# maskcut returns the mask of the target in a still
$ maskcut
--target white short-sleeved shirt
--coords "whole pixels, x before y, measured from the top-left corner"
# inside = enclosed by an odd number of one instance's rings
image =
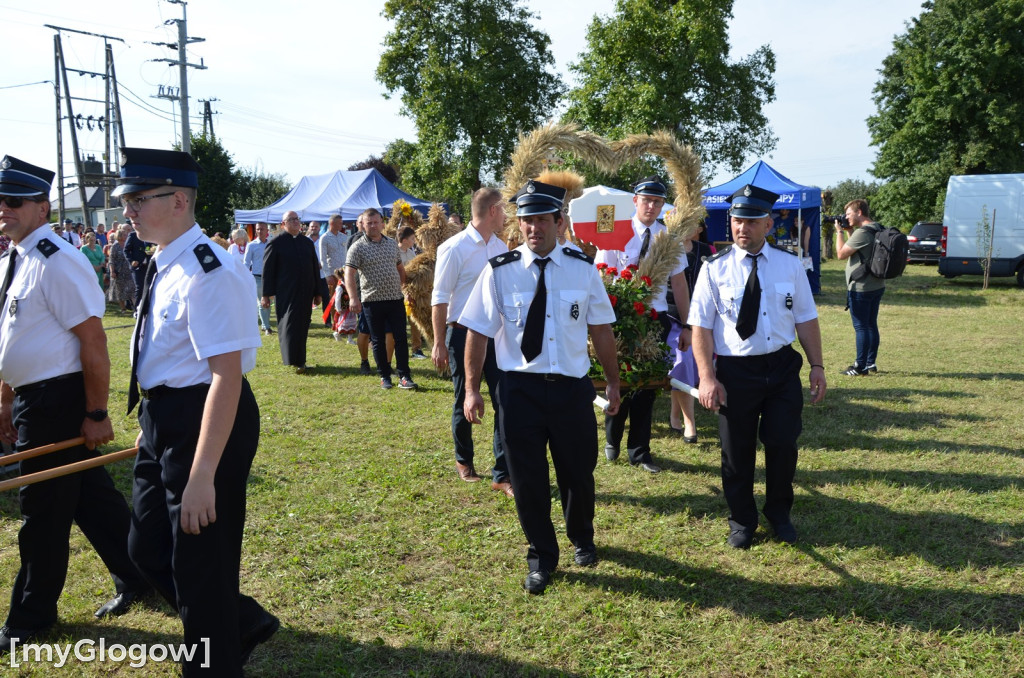
[[[438,248],[431,299],[431,305],[448,304],[446,322],[454,322],[458,320],[473,289],[474,284],[481,271],[488,265],[488,259],[508,251],[507,245],[493,234],[487,243],[472,224],[442,243]]]
[[[252,275],[241,262],[201,233],[198,224],[194,226],[155,254],[154,259],[157,270],[148,317],[141,330],[142,340],[137,371],[140,388],[147,389],[162,385],[178,388],[212,382],[212,376],[207,361],[210,357],[241,350],[243,374],[255,368],[257,349],[261,346],[256,307],[248,301],[256,295],[255,282]]]
[[[70,330],[91,317],[103,318],[106,303],[90,263],[75,247],[43,225],[28,235],[16,246],[12,244],[9,251],[17,251],[14,277],[0,316],[0,378],[12,388],[16,388],[66,374],[81,371],[80,342]],[[11,257],[8,253],[0,259],[0,281],[6,276]]]
[[[743,249],[733,246],[708,259],[702,267],[693,291],[688,319],[689,324],[713,330],[715,353],[726,356],[762,355],[774,352],[792,343],[796,339],[795,325],[818,317],[807,276],[799,257],[766,244],[759,253],[758,276],[762,293],[757,326],[754,334],[746,340],[740,338],[735,328],[752,262]]]
[[[626,244],[623,250],[598,250],[595,256],[595,263],[606,263],[609,267],[614,267],[621,272],[628,266],[638,264],[644,233],[648,227],[640,221],[635,214],[632,219],[632,226],[635,234]],[[652,297],[650,306],[659,313],[668,311],[667,297],[668,281],[653,281],[661,286],[656,296]],[[670,278],[683,273],[687,266],[687,261],[684,250],[676,266],[670,274]],[[650,227],[651,233],[651,242],[658,235],[668,230],[665,225],[657,221]]]
[[[539,257],[524,245],[504,255],[499,255],[480,274],[458,322],[470,329],[494,339],[498,367],[502,370],[584,377],[591,367],[587,349],[588,325],[610,324],[616,318],[599,272],[589,259],[566,247],[556,247],[547,255],[551,260],[544,270],[547,296],[544,338],[541,354],[529,363],[522,354],[521,343],[528,312],[536,290],[540,268],[532,263]]]

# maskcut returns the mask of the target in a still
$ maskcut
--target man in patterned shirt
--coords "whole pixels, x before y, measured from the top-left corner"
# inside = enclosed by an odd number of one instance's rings
[[[372,350],[383,389],[392,389],[391,366],[387,358],[386,343],[387,328],[406,328],[406,318],[402,285],[405,280],[405,273],[397,243],[382,234],[383,218],[375,208],[369,208],[362,213],[365,235],[352,244],[347,253],[345,272],[346,290],[355,290],[357,271],[359,280],[359,295],[350,294],[350,307],[353,312],[363,312],[369,325]],[[405,331],[395,331],[394,336],[394,352],[400,388],[414,389],[418,386],[412,381],[409,369],[409,353],[407,337]]]

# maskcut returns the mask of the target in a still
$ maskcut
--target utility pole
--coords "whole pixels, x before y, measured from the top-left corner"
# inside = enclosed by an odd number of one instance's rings
[[[91,217],[88,206],[87,187],[101,187],[104,191],[104,205],[109,207],[112,181],[117,175],[113,170],[110,137],[116,133],[120,144],[124,145],[124,134],[119,103],[116,78],[110,41],[125,42],[120,38],[47,24],[46,27],[54,30],[56,125],[57,138],[58,198],[58,217],[62,221],[65,215],[64,195],[65,191],[65,176],[63,166],[63,146],[62,120],[68,120],[78,190],[83,213],[83,221],[87,227],[91,225]],[[61,37],[62,32],[100,38],[105,42],[105,72],[96,72],[67,67]],[[98,163],[91,157],[85,162],[81,156],[77,130],[85,128],[92,131],[94,122],[105,135],[103,162]],[[105,94],[103,100],[72,96],[68,72],[83,77],[104,79]],[[99,116],[75,114],[74,107],[76,102],[81,102],[82,106],[103,105],[104,114]],[[63,110],[66,106],[67,114],[65,118]]]
[[[205,100],[200,100],[200,102],[204,104],[203,123],[203,134],[206,135],[208,128],[210,137],[214,139],[216,138],[213,124],[213,113],[211,107],[211,103],[220,100],[215,98]]]
[[[201,60],[200,64],[188,64],[186,51],[189,44],[206,41],[204,38],[188,38],[187,31],[187,18],[186,9],[187,3],[183,0],[166,0],[172,4],[179,4],[182,8],[182,20],[173,19],[166,21],[165,24],[176,23],[178,28],[178,43],[152,43],[178,50],[178,60],[158,59],[154,61],[165,62],[179,66],[180,96],[179,101],[181,113],[181,149],[186,152],[191,152],[189,117],[188,91],[187,80],[187,68],[207,69]]]

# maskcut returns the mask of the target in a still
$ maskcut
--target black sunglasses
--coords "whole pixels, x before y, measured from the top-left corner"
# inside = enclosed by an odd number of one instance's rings
[[[33,196],[29,197],[23,196],[0,196],[0,202],[6,203],[9,208],[16,209],[22,207],[25,201],[38,203],[48,199],[44,196]]]

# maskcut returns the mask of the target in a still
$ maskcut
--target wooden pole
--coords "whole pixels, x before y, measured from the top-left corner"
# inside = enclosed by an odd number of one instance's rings
[[[47,445],[0,457],[0,466],[7,465],[19,462],[23,460],[66,449],[85,443],[84,437],[78,437],[60,442]]]
[[[0,482],[0,492],[26,485],[32,484],[86,470],[131,457],[137,455],[138,447],[131,448],[107,454],[39,472],[6,480]]]

